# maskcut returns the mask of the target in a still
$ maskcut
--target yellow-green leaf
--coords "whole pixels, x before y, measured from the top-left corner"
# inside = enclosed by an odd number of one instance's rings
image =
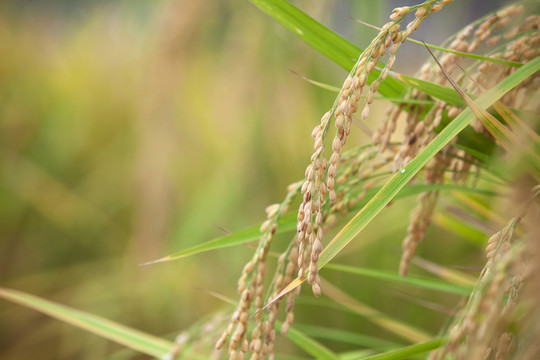
[[[169,352],[173,345],[173,343],[169,341],[120,324],[102,317],[85,312],[63,305],[12,289],[0,288],[0,297],[18,304],[28,307],[65,322],[140,352],[157,358],[161,358]]]

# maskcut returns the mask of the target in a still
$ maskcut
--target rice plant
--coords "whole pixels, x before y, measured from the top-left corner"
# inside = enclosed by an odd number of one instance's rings
[[[536,1],[518,1],[481,17],[438,46],[415,40],[415,33],[427,19],[434,21],[453,5],[453,0],[431,0],[394,9],[383,26],[358,21],[358,25],[378,32],[362,51],[285,0],[250,0],[255,5],[291,31],[296,36],[348,72],[339,89],[311,78],[307,81],[335,94],[335,98],[314,128],[305,131],[313,138],[313,153],[306,159],[305,176],[283,189],[283,201],[265,207],[266,219],[258,226],[232,233],[143,264],[149,266],[227,247],[254,243],[252,255],[241,271],[236,286],[236,300],[208,289],[207,293],[229,305],[178,334],[174,341],[142,333],[107,320],[10,289],[0,289],[0,296],[51,315],[158,359],[301,359],[299,352],[318,359],[537,359],[540,355],[538,344],[540,291],[538,287],[540,163],[539,110],[540,31],[540,9]],[[378,226],[398,222],[406,216],[409,225],[399,236],[401,252],[391,271],[357,262],[339,263],[338,255],[368,257],[381,262],[383,254],[365,252],[361,247],[347,250],[364,237],[377,236],[365,229],[379,219]],[[364,281],[376,281],[374,288],[386,282],[400,286],[405,292],[386,293],[403,312],[410,306],[421,306],[421,313],[435,310],[439,315],[438,329],[423,329],[410,318],[404,320],[359,300]],[[439,264],[416,255],[420,246],[444,249],[438,255],[441,260],[453,245],[442,242],[440,232],[445,230],[455,242],[469,242],[477,256],[485,247],[485,257],[474,272]],[[420,66],[414,77],[392,70],[400,60],[400,48],[407,42],[416,43],[417,51],[428,54],[431,60]],[[359,315],[378,329],[364,334],[348,321],[349,314]],[[409,196],[417,196],[414,206],[407,214],[387,212]],[[383,114],[372,110],[375,102],[385,101],[389,104]],[[371,140],[357,143],[354,132],[365,132]],[[338,321],[330,325],[323,320],[339,311]],[[443,298],[421,299],[425,294],[444,293]],[[439,228],[431,232],[433,222]]]

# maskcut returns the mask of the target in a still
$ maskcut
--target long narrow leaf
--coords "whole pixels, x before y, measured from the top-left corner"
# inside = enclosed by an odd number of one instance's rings
[[[349,72],[354,65],[362,50],[350,42],[318,22],[297,8],[292,4],[285,0],[249,0],[256,6],[282,24],[307,44]],[[399,97],[404,88],[402,84],[395,79],[387,78],[385,82],[381,83],[378,91],[383,95],[391,97]],[[379,71],[374,69],[372,77],[378,76]]]
[[[438,280],[411,276],[403,277],[398,274],[380,270],[362,268],[336,264],[328,264],[326,267],[330,269],[353,274],[399,283],[427,289],[460,295],[468,296],[472,292],[473,286],[460,286],[450,283]]]
[[[91,314],[43,299],[35,296],[11,289],[0,288],[0,297],[38,311],[65,322],[83,329],[142,353],[158,358],[160,358],[169,352],[173,345],[170,341],[139,331],[117,323],[102,317]]]
[[[260,230],[260,224],[217,238],[211,240],[177,252],[152,261],[147,262],[140,265],[147,265],[175,260],[204,252],[210,251],[243,244],[257,240],[261,235]],[[497,193],[481,189],[449,184],[434,184],[430,185],[408,185],[397,195],[395,199],[400,199],[405,197],[419,194],[423,192],[438,190],[443,191],[450,190],[475,193],[494,196]],[[289,213],[282,216],[278,224],[278,229],[276,233],[282,233],[296,229],[296,214]],[[380,188],[375,187],[367,192],[367,198],[359,203],[353,208],[356,208],[367,203],[368,196],[373,196]]]
[[[421,91],[433,97],[443,101],[449,105],[460,107],[465,107],[466,104],[456,91],[450,87],[445,86],[420,79],[415,77],[409,76],[402,74],[396,74],[397,78],[401,80],[403,83]]]
[[[475,277],[460,271],[446,267],[440,265],[429,261],[418,256],[416,256],[412,261],[417,265],[427,271],[449,282],[461,286],[472,287],[476,286],[477,278]]]
[[[312,337],[336,341],[374,349],[385,350],[398,347],[397,343],[375,337],[327,327],[299,324],[295,324],[295,328]]]
[[[407,98],[395,97],[379,96],[375,96],[373,100],[383,100],[395,103],[404,104],[418,104],[429,105],[434,103],[434,101],[430,100],[406,99]],[[289,69],[293,74],[310,83],[316,86],[325,90],[330,91],[337,94],[341,91],[341,88],[328,84],[313,80],[293,70]],[[364,94],[362,97],[365,98]]]
[[[316,359],[329,360],[336,360],[340,358],[329,349],[325,346],[314,340],[300,331],[294,327],[290,327],[287,333],[287,338],[288,338],[305,351]],[[278,322],[278,330],[281,330],[282,323]]]
[[[212,240],[166,256],[156,260],[150,261],[140,265],[147,265],[179,259],[185,257],[199,253],[238,245],[257,240],[261,235],[259,224]],[[288,213],[279,220],[277,233],[285,232],[295,229],[296,214]]]
[[[354,312],[355,313],[364,317],[368,320],[386,330],[412,343],[428,341],[432,336],[424,331],[408,324],[395,319],[384,313],[367,305],[352,297],[326,280],[321,278],[322,285],[325,289],[325,295],[345,308]]]
[[[540,141],[540,137],[526,122],[521,120],[512,110],[503,104],[499,101],[494,104],[495,109],[512,129],[514,133],[524,133],[524,135],[529,136],[533,141],[538,142]]]
[[[442,229],[455,234],[461,238],[468,241],[473,244],[483,248],[485,245],[486,234],[483,232],[475,228],[472,224],[464,222],[461,218],[459,218],[452,214],[443,211],[434,215],[433,222],[435,224]]]
[[[421,355],[427,352],[438,348],[442,346],[447,340],[446,338],[438,338],[429,341],[418,344],[413,345],[399,349],[389,351],[381,354],[360,358],[357,360],[401,360],[410,359],[411,357]]]
[[[369,350],[359,350],[341,353],[339,354],[340,358],[340,360],[355,360],[372,355],[375,351],[367,349]]]

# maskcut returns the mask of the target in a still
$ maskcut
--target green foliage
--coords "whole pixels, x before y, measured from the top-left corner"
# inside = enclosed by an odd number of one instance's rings
[[[101,317],[80,311],[39,298],[34,296],[10,289],[0,288],[0,297],[49,315],[57,319],[78,327],[137,351],[158,358],[162,357],[169,352],[174,343],[130,328]]]

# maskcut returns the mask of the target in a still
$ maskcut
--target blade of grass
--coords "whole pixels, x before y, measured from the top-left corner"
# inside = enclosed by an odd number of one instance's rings
[[[477,278],[457,270],[454,270],[429,261],[420,257],[416,256],[412,261],[417,265],[424,269],[441,278],[447,281],[461,286],[472,287],[476,286]]]
[[[333,270],[379,279],[418,287],[426,289],[439,291],[459,295],[469,296],[474,286],[460,286],[450,283],[434,279],[430,279],[412,276],[403,277],[396,273],[386,271],[371,269],[355,267],[337,264],[328,264],[326,267]]]
[[[480,201],[476,198],[471,196],[463,196],[463,194],[457,192],[452,195],[452,200],[463,208],[467,209],[468,213],[475,213],[479,215],[484,218],[488,219],[489,221],[502,226],[506,225],[507,220],[495,211],[490,205]]]
[[[418,45],[425,46],[431,49],[449,53],[482,61],[501,64],[507,66],[515,67],[519,67],[523,66],[523,63],[511,61],[499,58],[495,58],[476,54],[463,52],[449,49],[444,47],[426,43],[414,39],[408,38],[405,40],[407,40]]]
[[[521,132],[525,135],[530,136],[532,140],[536,142],[540,141],[540,136],[530,127],[523,121],[509,108],[503,104],[499,101],[494,104],[494,108],[501,116],[512,129],[515,134]]]
[[[203,252],[234,246],[257,240],[261,235],[260,228],[260,224],[241,230],[209,241],[172,254],[140,265],[147,265],[169,261],[175,260]],[[284,215],[283,215],[278,224],[278,228],[277,233],[281,233],[293,230],[296,228],[296,214],[289,213]]]
[[[439,227],[453,233],[462,238],[473,244],[481,247],[485,247],[485,241],[486,235],[482,232],[476,229],[469,224],[456,218],[450,214],[446,213],[437,213],[433,219],[433,223]]]
[[[316,86],[321,88],[335,93],[339,93],[341,89],[341,88],[324,83],[313,80],[291,69],[289,69],[289,71],[303,80],[304,80]]]
[[[325,346],[314,340],[293,326],[291,326],[288,331],[286,337],[292,341],[298,346],[311,355],[316,359],[329,360],[336,360],[340,358],[337,355]],[[278,331],[281,331],[282,322],[277,322]]]
[[[508,131],[507,137],[512,137],[512,132],[515,134],[519,131],[528,135],[535,141],[539,141],[540,137],[537,133],[518,117],[507,107],[498,100],[493,106],[502,118],[510,127],[512,131],[506,129],[502,124],[495,124],[499,122],[491,114],[482,109],[477,107],[473,100],[465,94],[465,93],[459,86],[450,76],[446,70],[442,69],[445,76],[460,95],[466,101],[468,105],[472,103],[473,109],[478,118],[478,113],[479,113],[486,117],[483,121],[496,123],[491,126],[503,128],[498,131]],[[456,64],[466,75],[474,83],[483,91],[485,90],[469,73],[458,64]],[[442,68],[442,65],[435,59],[438,66]]]
[[[437,84],[414,77],[402,74],[392,72],[390,73],[394,75],[405,84],[410,86],[423,92],[433,97],[445,102],[450,105],[459,107],[463,108],[466,104],[462,98],[457,94],[455,90],[450,87],[445,86]]]
[[[388,331],[410,342],[421,342],[429,340],[431,336],[422,330],[415,328],[408,324],[399,321],[367,305],[362,303],[341,290],[329,282],[322,278],[321,279],[322,285],[325,289],[325,295],[337,303],[359,315],[364,317],[375,324]]]
[[[318,22],[287,1],[283,0],[249,0],[256,6],[282,24],[307,44],[349,72],[353,67],[362,50],[347,40]],[[387,78],[386,81],[380,84],[379,91],[382,95],[393,97],[398,97],[404,89],[403,85],[395,79]],[[374,78],[379,75],[379,71],[375,69],[369,78]]]
[[[416,296],[409,295],[408,293],[395,290],[391,292],[397,297],[395,298],[400,298],[412,303],[416,304],[426,309],[432,310],[449,316],[454,317],[457,313],[457,311],[446,307],[440,304],[440,303],[424,300]]]
[[[275,359],[284,360],[310,360],[313,358],[308,357],[294,356],[289,354],[285,354],[277,352],[275,354]]]
[[[391,102],[397,104],[404,104],[425,105],[430,105],[434,103],[433,101],[429,100],[424,100],[408,99],[392,97],[380,96],[376,96],[375,95],[374,100],[383,100]],[[364,94],[361,98],[365,98]]]
[[[429,105],[435,102],[428,100],[406,99],[397,97],[375,96],[373,100],[384,100],[389,101],[394,103],[411,104],[418,104]],[[291,69],[289,69],[290,72],[302,79],[312,84],[325,90],[330,91],[334,93],[339,93],[341,90],[341,88],[328,84],[313,80]],[[365,98],[365,95],[362,95],[362,98]]]
[[[348,224],[344,226],[341,230],[324,249],[319,258],[319,268],[323,267],[341,251],[395,196],[421,169],[431,158],[456,136],[474,119],[474,115],[470,109],[466,109],[444,128],[434,140],[402,169],[389,180],[381,189],[353,218]],[[478,98],[477,103],[481,106],[487,108],[522,81],[536,72],[540,70],[540,58],[536,58],[517,70],[491,89]],[[297,278],[287,286],[271,301],[260,310],[264,310],[272,303],[304,282],[306,278]]]
[[[389,351],[381,354],[365,357],[359,358],[359,360],[401,360],[410,359],[411,357],[421,355],[427,352],[438,348],[445,344],[447,340],[446,338],[437,338],[425,342],[409,346],[394,350]]]
[[[65,322],[93,333],[97,335],[153,357],[160,358],[169,352],[173,345],[170,341],[139,331],[117,323],[102,317],[91,314],[62,305],[22,292],[5,288],[0,288],[0,297],[5,299],[33,309]]]
[[[141,264],[142,266],[147,265],[175,260],[200,253],[238,245],[258,240],[261,235],[260,230],[261,223],[248,228],[205,242],[158,259]],[[409,196],[416,195],[423,192],[437,190],[451,190],[475,193],[494,196],[496,193],[485,190],[449,184],[435,184],[433,185],[408,185],[397,195],[395,199],[399,199]],[[278,229],[276,233],[282,233],[296,229],[296,214],[289,213],[282,216],[278,224]],[[375,194],[381,188],[375,187],[367,192],[367,198],[359,203],[353,208],[355,209],[367,203],[369,197]]]
[[[357,351],[352,351],[341,353],[339,354],[340,360],[355,360],[364,357],[372,355],[374,352],[373,350],[355,350]]]
[[[397,343],[381,339],[375,337],[327,327],[302,324],[296,324],[294,327],[307,335],[312,337],[336,341],[380,350],[388,350],[399,346]]]

